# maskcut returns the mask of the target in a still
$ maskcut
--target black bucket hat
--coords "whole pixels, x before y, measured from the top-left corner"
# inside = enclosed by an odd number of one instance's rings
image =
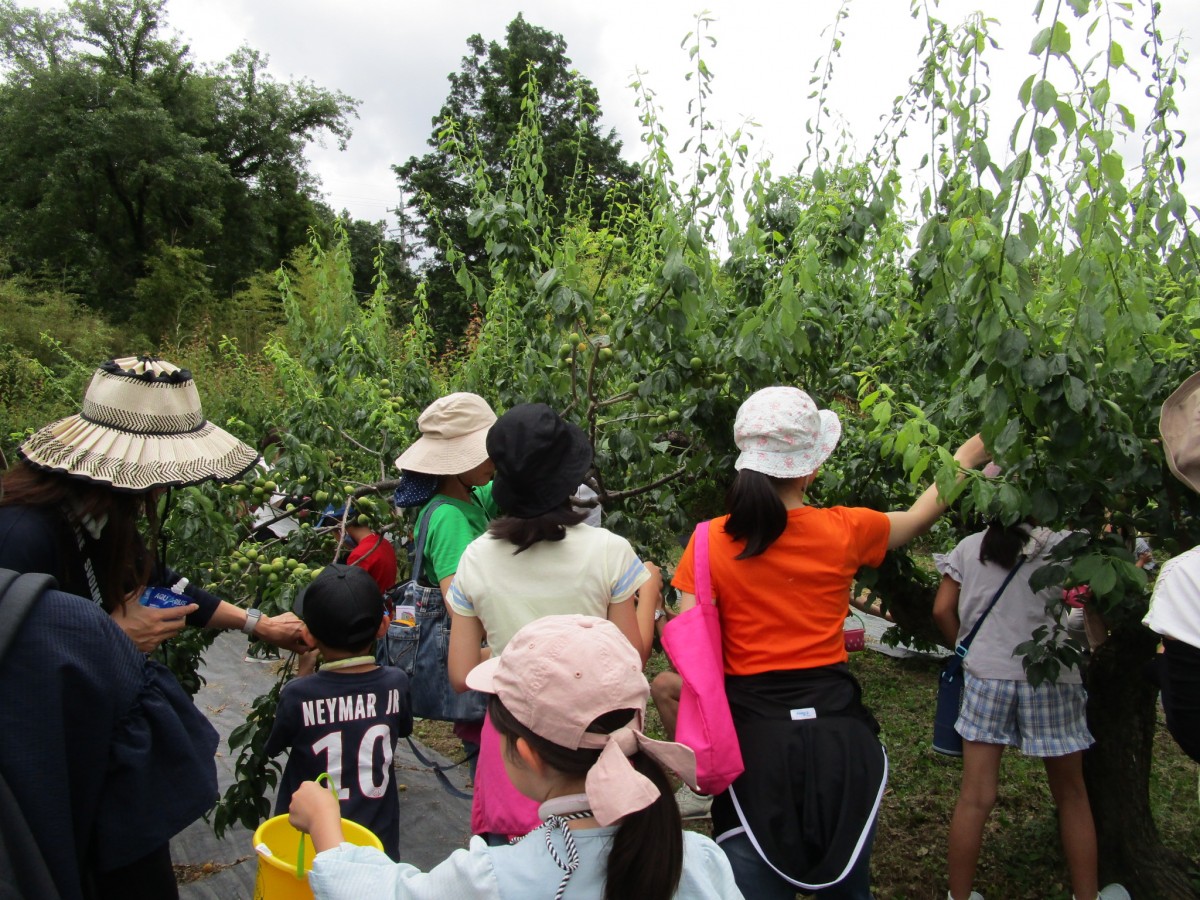
[[[533,518],[544,514],[561,505],[572,496],[591,466],[593,459],[593,448],[581,428],[566,421],[547,405],[539,403],[517,405],[500,417],[487,433],[487,450],[496,467],[493,483],[493,498],[505,514],[521,518]]]

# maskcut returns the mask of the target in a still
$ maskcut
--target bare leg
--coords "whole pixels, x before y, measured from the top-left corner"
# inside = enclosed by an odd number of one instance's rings
[[[651,685],[651,696],[659,713],[668,740],[674,740],[678,716],[679,704],[682,688],[682,679],[675,671],[664,671],[655,677]]]
[[[963,770],[959,796],[952,819],[949,837],[948,865],[950,894],[957,900],[966,900],[971,892],[981,847],[984,826],[996,800],[1000,763],[1005,745],[963,740]]]
[[[1049,757],[1043,759],[1050,788],[1058,810],[1060,838],[1067,862],[1074,895],[1079,900],[1095,900],[1098,894],[1097,855],[1095,828],[1082,770],[1082,751],[1059,757]]]

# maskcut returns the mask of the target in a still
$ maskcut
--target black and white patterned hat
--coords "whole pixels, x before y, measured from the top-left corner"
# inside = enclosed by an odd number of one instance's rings
[[[131,357],[105,362],[94,374],[85,395],[81,412],[40,429],[20,447],[20,454],[31,466],[111,486],[115,489],[139,492],[158,487],[191,485],[212,479],[231,480],[243,474],[255,464],[258,452],[204,418],[198,393],[190,371],[153,357]]]

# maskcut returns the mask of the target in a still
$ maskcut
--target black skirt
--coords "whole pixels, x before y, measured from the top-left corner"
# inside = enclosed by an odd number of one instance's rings
[[[826,888],[842,880],[860,858],[875,821],[887,779],[887,757],[878,739],[878,724],[861,702],[861,689],[845,665],[727,677],[726,688],[746,770],[726,792],[715,798],[712,810],[714,833],[718,842],[744,832],[762,858],[782,877],[806,892]]]

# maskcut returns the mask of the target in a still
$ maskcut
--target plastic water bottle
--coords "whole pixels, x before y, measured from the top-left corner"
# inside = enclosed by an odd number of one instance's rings
[[[168,589],[160,586],[148,586],[139,599],[141,605],[154,608],[169,609],[189,605],[192,601],[183,593],[189,582],[187,578],[181,578]]]

